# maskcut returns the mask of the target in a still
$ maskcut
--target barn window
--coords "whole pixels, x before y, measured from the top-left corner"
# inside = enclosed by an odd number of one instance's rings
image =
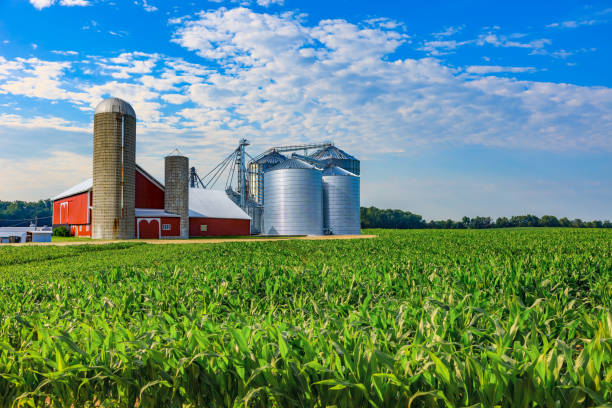
[[[171,225],[169,224],[162,224],[162,230],[167,231],[171,230]]]
[[[207,225],[202,224],[201,226],[200,224],[200,228],[201,232],[206,232],[207,230]]]

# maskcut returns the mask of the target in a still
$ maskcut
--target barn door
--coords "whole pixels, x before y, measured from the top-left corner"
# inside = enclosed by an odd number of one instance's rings
[[[138,239],[160,239],[160,219],[141,219],[138,223]]]

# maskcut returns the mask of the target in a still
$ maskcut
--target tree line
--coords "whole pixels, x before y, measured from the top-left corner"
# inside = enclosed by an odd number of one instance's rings
[[[586,228],[612,228],[612,222],[599,220],[585,221],[578,219],[571,220],[565,217],[559,218],[549,215],[538,217],[534,215],[524,215],[508,217],[500,217],[494,220],[490,217],[464,217],[459,221],[449,219],[437,221],[433,220],[427,221],[421,216],[407,211],[392,209],[381,209],[374,207],[361,207],[361,228],[417,229],[476,229],[522,227],[563,227]]]
[[[34,202],[16,201],[0,201],[0,227],[7,226],[28,226],[38,217],[38,226],[51,225],[52,208],[52,204],[51,200],[47,199]]]
[[[458,221],[452,220],[426,221],[422,216],[406,211],[390,209],[381,209],[373,207],[361,207],[361,228],[426,229],[473,229],[523,227],[564,227],[587,228],[612,228],[612,224],[609,220],[603,221],[598,220],[586,221],[579,219],[558,218],[550,215],[539,217],[533,215],[525,215],[508,217],[500,217],[494,220],[490,217],[464,217]],[[48,199],[34,202],[16,201],[0,201],[0,226],[28,226],[37,216],[39,225],[51,225],[52,207],[52,201]]]

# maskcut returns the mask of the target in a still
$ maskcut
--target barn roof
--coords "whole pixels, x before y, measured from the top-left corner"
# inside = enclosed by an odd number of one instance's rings
[[[91,190],[93,186],[93,178],[89,178],[54,197],[50,200],[55,201],[67,197],[86,192]],[[164,185],[147,172],[140,166],[136,163],[135,166],[136,170],[140,172],[143,176],[153,183],[161,189],[164,190]]]
[[[230,199],[224,191],[207,189],[189,188],[189,217],[214,218],[241,219],[250,219],[249,215],[246,213]]]
[[[59,199],[71,196],[91,190],[93,185],[93,180],[94,179],[90,178],[68,189],[56,196],[52,198],[52,201],[55,201]]]

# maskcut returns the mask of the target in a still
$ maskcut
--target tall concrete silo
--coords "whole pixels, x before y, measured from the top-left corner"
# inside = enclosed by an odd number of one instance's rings
[[[323,235],[322,198],[322,180],[321,171],[315,167],[298,159],[289,159],[264,172],[264,195],[265,199],[264,212],[264,234],[271,235]]]
[[[165,157],[165,210],[170,213],[180,215],[180,238],[185,239],[189,239],[189,162],[188,158],[179,154],[172,154]]]
[[[359,235],[361,231],[360,220],[360,178],[354,174],[340,167],[333,166],[325,169],[322,175],[323,209],[324,228],[332,234],[337,235]]]
[[[99,239],[130,239],[135,237],[135,162],[136,140],[136,113],[129,103],[118,98],[108,98],[97,105],[94,116],[93,171],[93,207],[92,238]]]

